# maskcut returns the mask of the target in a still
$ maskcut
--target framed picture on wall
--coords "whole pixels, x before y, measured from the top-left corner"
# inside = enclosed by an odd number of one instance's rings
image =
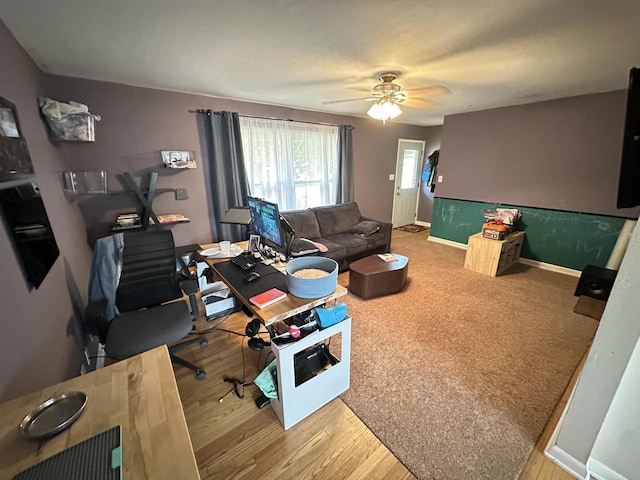
[[[32,164],[27,147],[26,141],[22,135],[16,110],[14,104],[5,99],[0,96],[0,182],[29,177],[33,176],[34,172]]]

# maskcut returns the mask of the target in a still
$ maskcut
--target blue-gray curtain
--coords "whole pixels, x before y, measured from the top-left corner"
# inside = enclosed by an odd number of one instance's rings
[[[354,185],[353,162],[353,154],[352,133],[353,127],[349,125],[339,125],[338,144],[338,150],[339,172],[338,184],[336,190],[336,204],[347,203],[354,200]]]
[[[213,215],[213,224],[217,241],[226,240],[234,242],[248,239],[247,226],[232,224],[221,224],[220,220],[229,208],[237,206],[247,206],[247,198],[249,190],[242,146],[241,133],[238,114],[234,112],[214,112],[210,110],[200,111],[204,124],[204,133],[209,176],[208,181],[212,197]]]

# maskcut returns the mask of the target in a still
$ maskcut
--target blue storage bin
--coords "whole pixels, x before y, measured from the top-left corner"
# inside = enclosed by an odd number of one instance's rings
[[[337,286],[337,280],[339,265],[334,259],[321,257],[309,256],[294,259],[289,262],[286,267],[287,277],[286,281],[288,291],[293,295],[302,298],[319,298],[333,293]],[[298,278],[291,274],[304,269],[320,269],[330,274],[319,278]]]

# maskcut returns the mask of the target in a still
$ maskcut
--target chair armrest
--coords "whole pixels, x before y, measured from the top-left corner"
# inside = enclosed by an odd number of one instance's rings
[[[108,303],[106,299],[95,300],[90,301],[85,308],[84,315],[84,322],[87,329],[90,333],[98,335],[102,343],[104,343],[110,320],[106,318],[106,308]]]
[[[198,291],[199,287],[198,280],[185,280],[180,282],[180,287],[189,298],[191,318],[193,320],[197,319],[198,313],[198,305],[196,295]]]

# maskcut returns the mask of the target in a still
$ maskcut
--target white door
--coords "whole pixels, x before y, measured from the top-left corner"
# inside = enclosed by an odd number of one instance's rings
[[[420,140],[416,140],[400,139],[398,143],[398,151],[395,178],[395,187],[393,208],[392,221],[394,227],[413,224],[417,216],[418,196],[420,188],[420,173],[422,168],[422,164],[425,142]]]

